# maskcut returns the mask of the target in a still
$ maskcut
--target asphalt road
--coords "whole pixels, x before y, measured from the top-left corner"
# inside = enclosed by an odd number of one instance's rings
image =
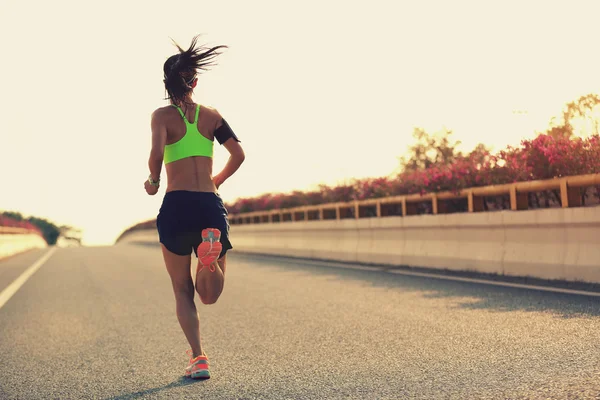
[[[231,253],[223,295],[215,305],[199,305],[203,342],[211,361],[212,379],[203,382],[183,379],[187,344],[178,324],[169,280],[157,246],[123,244],[112,247],[59,249],[0,309],[0,399],[413,399],[600,399],[600,298],[398,275],[379,271],[347,269],[297,261],[245,256]],[[0,292],[48,250],[33,251],[0,262]]]

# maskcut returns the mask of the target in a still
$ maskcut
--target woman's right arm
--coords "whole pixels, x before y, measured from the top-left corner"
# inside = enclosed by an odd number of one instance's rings
[[[228,161],[222,171],[213,177],[213,182],[217,188],[237,171],[245,159],[245,154],[239,140],[226,121],[222,117],[217,128],[214,132],[214,136],[219,142],[222,145],[227,149],[230,154]]]
[[[230,155],[228,161],[222,171],[213,177],[213,181],[217,188],[237,171],[245,159],[245,154],[240,144],[232,138],[228,140],[222,145],[229,151]]]

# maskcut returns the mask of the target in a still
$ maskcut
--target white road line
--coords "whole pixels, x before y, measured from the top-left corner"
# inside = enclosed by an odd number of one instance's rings
[[[7,287],[0,293],[0,308],[2,308],[5,304],[18,290],[50,257],[56,250],[56,247],[53,247],[32,265],[26,270],[15,280]]]
[[[578,290],[534,285],[498,281],[463,277],[458,277],[443,275],[413,272],[389,269],[387,272],[396,274],[421,277],[432,278],[437,279],[459,281],[463,282],[484,284],[497,286],[510,287],[532,290],[545,291],[559,293],[571,294],[596,297],[600,297],[600,292],[595,292]]]

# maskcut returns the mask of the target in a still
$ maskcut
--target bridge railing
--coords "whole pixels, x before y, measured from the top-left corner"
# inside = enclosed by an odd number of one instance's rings
[[[466,199],[468,204],[467,212],[472,213],[485,211],[483,199],[487,197],[504,196],[508,195],[510,200],[510,210],[516,211],[529,209],[528,198],[529,193],[555,190],[559,191],[561,208],[578,207],[582,205],[581,189],[600,185],[600,173],[565,177],[547,180],[527,181],[498,185],[468,188],[455,192],[450,191],[434,193],[403,195],[345,202],[330,203],[308,206],[233,214],[229,215],[229,220],[232,225],[290,222],[313,220],[338,220],[348,218],[356,219],[374,217],[378,218],[395,215],[407,216],[417,214],[417,204],[422,203],[429,203],[432,214],[442,214],[448,212],[446,201],[451,200]]]
[[[0,234],[22,234],[39,233],[38,231],[34,231],[30,229],[26,228],[19,227],[1,226],[0,227]]]

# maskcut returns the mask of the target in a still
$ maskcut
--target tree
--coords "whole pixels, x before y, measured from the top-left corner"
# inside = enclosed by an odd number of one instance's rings
[[[416,140],[416,143],[409,147],[409,158],[403,157],[400,160],[400,165],[402,172],[406,172],[422,170],[426,169],[434,165],[448,165],[455,161],[457,158],[462,156],[462,153],[456,149],[462,143],[459,141],[453,141],[451,137],[453,133],[451,130],[446,129],[433,135],[428,134],[423,128],[416,127],[413,132],[413,136]]]
[[[556,118],[552,118],[548,130],[540,134],[547,134],[557,139],[562,137],[566,138],[570,138],[577,133],[581,135],[589,134],[594,135],[600,134],[600,97],[596,94],[587,94],[572,102],[566,104],[563,114],[563,118],[562,123],[554,126]],[[590,125],[592,130],[588,133],[583,125]],[[577,125],[580,125],[577,130]]]
[[[52,245],[56,244],[58,238],[61,234],[61,228],[55,224],[47,220],[42,218],[34,217],[24,218],[22,214],[18,212],[6,211],[1,214],[4,216],[13,219],[17,221],[27,221],[39,228],[44,238],[48,245]],[[70,229],[70,227],[63,227],[63,231]]]
[[[23,221],[24,219],[21,213],[17,212],[10,211],[6,211],[1,214],[4,216],[10,218],[17,221]]]
[[[63,225],[59,227],[60,236],[59,234],[59,236],[71,241],[77,242],[80,246],[81,245],[82,239],[82,233],[81,229],[75,228],[67,225]]]
[[[45,219],[36,217],[28,217],[28,221],[37,226],[42,232],[42,234],[48,245],[52,245],[56,244],[57,240],[60,235],[60,230],[58,226],[51,222]]]
[[[491,158],[491,153],[490,149],[482,143],[480,143],[468,154],[467,158],[472,161],[477,169],[481,168],[489,162]]]

